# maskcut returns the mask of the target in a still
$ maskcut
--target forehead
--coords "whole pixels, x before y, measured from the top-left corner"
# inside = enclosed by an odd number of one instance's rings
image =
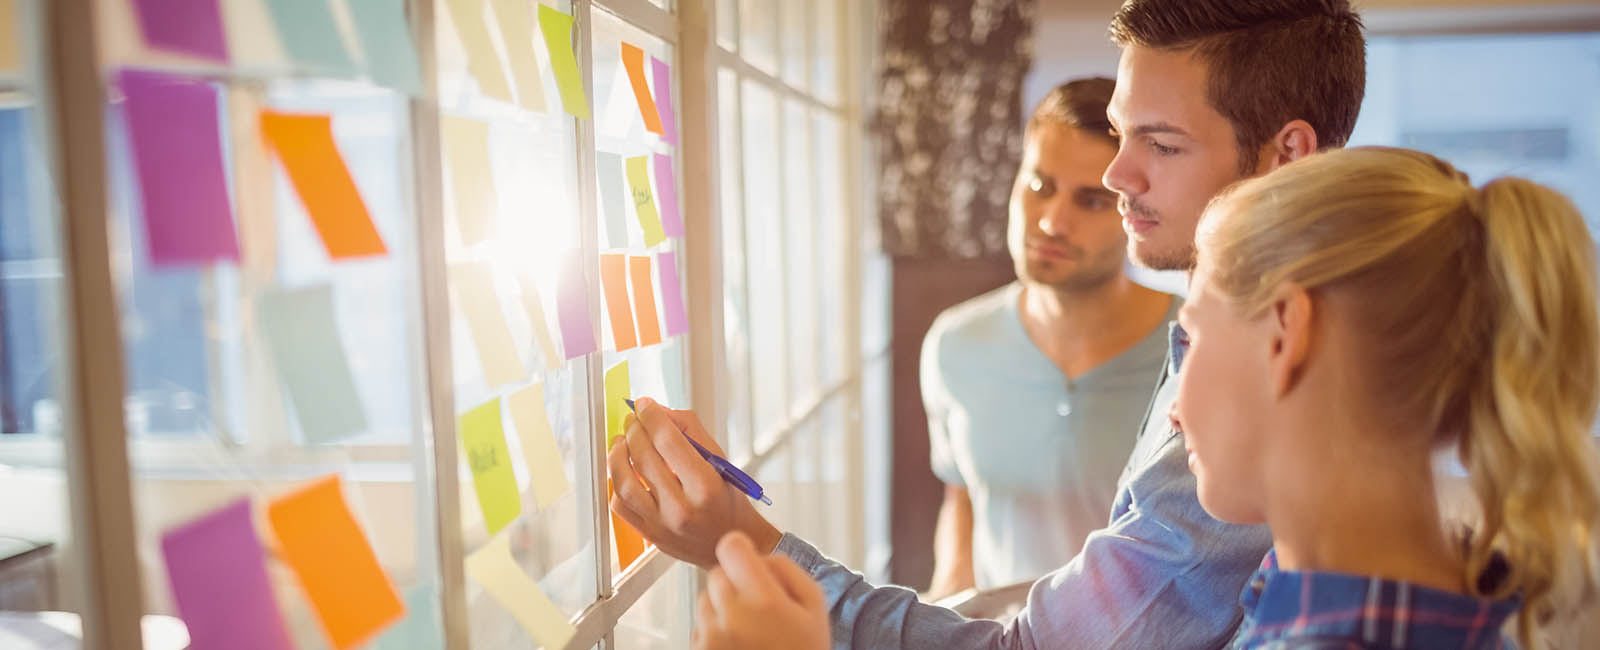
[[[1057,174],[1080,173],[1092,175],[1098,186],[1098,179],[1115,156],[1116,148],[1107,138],[1070,125],[1054,123],[1040,123],[1027,133],[1024,156],[1032,166]]]
[[[1208,103],[1207,66],[1190,52],[1161,50],[1133,45],[1122,50],[1114,93],[1107,114],[1119,129],[1130,129],[1140,125],[1164,122],[1181,128],[1192,133],[1218,124],[1227,125],[1222,117]]]

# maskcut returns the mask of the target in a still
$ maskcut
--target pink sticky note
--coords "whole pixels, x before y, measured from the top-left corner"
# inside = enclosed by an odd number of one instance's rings
[[[569,251],[563,263],[558,294],[558,311],[565,355],[569,360],[594,352],[598,349],[588,305],[583,268],[582,256],[576,251]]]
[[[678,134],[673,104],[669,65],[652,55],[651,59],[654,88],[653,92],[658,113],[665,132],[663,137],[666,142],[676,147],[678,143]]]
[[[192,649],[246,648],[252,650],[293,650],[266,573],[262,548],[253,527],[249,499],[241,498],[226,507],[167,532],[162,538],[162,547],[167,573],[180,616],[187,627]]]
[[[239,250],[224,172],[219,133],[217,92],[209,83],[158,72],[125,69],[118,72],[118,84],[125,99],[123,109],[138,178],[149,254],[153,265],[166,266],[209,263],[218,260],[239,260]]]
[[[660,290],[667,336],[671,337],[687,333],[689,326],[685,308],[677,263],[673,252],[660,252],[657,257],[661,285]]]
[[[677,190],[671,157],[655,153],[653,157],[657,204],[665,234],[669,237],[684,238],[684,228],[679,210]]]
[[[154,49],[198,56],[226,63],[229,59],[219,0],[133,0],[144,41]]]

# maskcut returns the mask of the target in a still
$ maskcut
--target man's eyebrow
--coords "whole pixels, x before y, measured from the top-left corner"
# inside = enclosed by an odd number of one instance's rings
[[[1163,133],[1189,137],[1188,132],[1178,126],[1164,122],[1157,122],[1137,126],[1128,131],[1128,135],[1137,136]]]
[[[1116,194],[1103,186],[1098,185],[1094,186],[1080,185],[1073,190],[1075,196],[1085,197],[1108,198],[1114,198]]]

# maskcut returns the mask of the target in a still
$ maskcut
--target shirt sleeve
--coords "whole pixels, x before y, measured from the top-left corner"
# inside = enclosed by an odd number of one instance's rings
[[[959,469],[950,437],[949,424],[951,402],[944,376],[942,347],[944,339],[943,329],[937,320],[923,341],[919,371],[921,391],[927,417],[930,446],[930,462],[933,473],[945,484],[960,487],[967,487]]]

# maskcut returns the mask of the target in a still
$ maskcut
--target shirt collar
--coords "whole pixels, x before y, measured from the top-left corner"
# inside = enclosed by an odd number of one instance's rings
[[[1187,333],[1175,319],[1169,322],[1169,343],[1168,366],[1169,374],[1176,376],[1181,369],[1182,363],[1190,344],[1189,338]]]

